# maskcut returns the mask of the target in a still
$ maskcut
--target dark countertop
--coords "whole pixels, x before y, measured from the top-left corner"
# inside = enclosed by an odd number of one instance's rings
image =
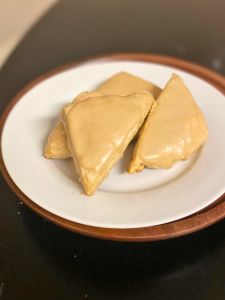
[[[0,179],[0,300],[29,299],[110,299],[141,299],[171,299],[194,300],[225,299],[225,221],[220,222],[200,232],[184,237],[165,241],[139,244],[132,244],[97,240],[72,233],[58,227],[41,218],[23,205],[8,187],[1,176]],[[29,32],[0,71],[0,110],[2,111],[12,96],[27,83],[42,73],[71,60],[88,55],[122,51],[134,51],[160,53],[187,59],[215,69],[225,75],[225,23],[224,19],[225,5],[224,0],[200,0],[196,1],[162,0],[119,0],[108,1],[98,0],[87,1],[75,0],[61,1],[46,14]]]

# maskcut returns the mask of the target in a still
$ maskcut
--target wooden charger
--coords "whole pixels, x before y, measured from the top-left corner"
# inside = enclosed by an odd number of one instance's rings
[[[102,228],[84,225],[70,221],[55,215],[40,207],[25,195],[16,185],[8,173],[2,157],[2,148],[0,154],[0,168],[6,181],[11,188],[22,201],[34,211],[43,217],[60,226],[77,233],[103,239],[133,242],[139,242],[160,240],[172,238],[188,234],[200,230],[217,222],[225,217],[225,193],[211,205],[200,211],[183,219],[169,223],[156,226],[130,229],[118,229]],[[53,75],[77,66],[88,63],[102,61],[115,61],[124,60],[150,62],[174,67],[188,72],[205,80],[225,94],[225,78],[215,72],[194,63],[170,57],[151,54],[135,53],[118,53],[116,54],[93,57],[70,63],[58,68],[43,75],[30,83],[11,100],[4,112],[0,120],[0,138],[2,138],[2,132],[6,118],[17,102],[20,101],[21,97],[37,84]]]

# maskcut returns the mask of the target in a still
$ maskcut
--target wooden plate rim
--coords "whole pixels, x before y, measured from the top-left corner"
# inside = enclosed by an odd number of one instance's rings
[[[221,220],[225,217],[225,196],[224,194],[211,205],[197,213],[180,220],[165,224],[154,226],[140,228],[126,229],[114,229],[89,226],[67,220],[61,217],[55,215],[42,208],[36,204],[19,189],[8,173],[2,157],[2,142],[1,141],[0,155],[0,168],[4,178],[10,187],[19,198],[29,207],[34,211],[51,222],[62,227],[80,234],[97,238],[111,240],[131,242],[136,242],[153,241],[167,239],[189,234],[209,226]],[[115,61],[124,60],[150,62],[174,67],[188,72],[195,75],[208,82],[225,94],[225,78],[221,75],[209,69],[194,63],[172,57],[145,53],[115,53],[105,55],[90,57],[68,63],[42,75],[24,87],[9,103],[3,113],[0,120],[0,142],[2,139],[2,134],[5,122],[9,114],[21,97],[39,83],[52,76],[74,67],[92,62],[107,61]]]

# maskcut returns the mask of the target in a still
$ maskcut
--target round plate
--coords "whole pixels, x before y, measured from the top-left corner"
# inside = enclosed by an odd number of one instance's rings
[[[86,60],[81,63],[74,63],[63,67],[43,76],[32,83],[17,95],[10,103],[1,120],[1,169],[9,184],[22,200],[39,213],[50,220],[69,229],[85,234],[108,239],[129,240],[135,241],[161,239],[184,234],[202,228],[224,217],[224,202],[209,208],[199,214],[180,221],[176,220],[189,216],[205,208],[217,200],[225,191],[224,179],[225,175],[225,140],[221,138],[221,132],[225,132],[225,96],[210,84],[206,80],[224,92],[225,88],[225,82],[224,78],[202,67],[172,58],[143,54],[118,54],[110,56]],[[43,150],[46,139],[50,131],[57,119],[61,108],[82,91],[93,90],[102,82],[114,74],[121,71],[126,71],[141,77],[163,87],[170,77],[172,73],[176,73],[182,77],[205,115],[209,129],[209,139],[200,152],[185,162],[179,162],[169,170],[151,170],[147,169],[138,174],[128,175],[126,169],[132,150],[132,144],[122,160],[115,166],[108,177],[92,197],[85,196],[73,170],[72,160],[48,160],[43,157]]]

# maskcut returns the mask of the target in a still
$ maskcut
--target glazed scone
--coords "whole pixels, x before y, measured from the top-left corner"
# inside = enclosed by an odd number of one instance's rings
[[[98,87],[97,91],[105,94],[120,95],[122,96],[145,90],[149,91],[153,95],[155,99],[160,95],[161,89],[157,86],[154,84],[139,77],[138,77],[126,72],[122,72],[113,76],[107,80],[101,85]]]
[[[208,135],[208,131],[205,119],[201,111],[195,102],[191,94],[180,77],[174,74],[173,75],[158,98],[155,110],[152,109],[141,131],[134,151],[132,160],[129,167],[128,172],[131,173],[142,171],[144,167],[151,168],[170,168],[173,164],[179,160],[185,160],[189,158],[192,153],[196,152],[207,139]]]
[[[67,135],[68,146],[74,162],[76,172],[78,173],[80,180],[87,195],[92,195],[96,189],[108,174],[115,163],[122,157],[125,150],[130,142],[136,134],[144,121],[155,100],[149,92],[145,91],[126,96],[101,95],[86,99],[75,104],[71,104],[64,108],[62,115],[63,122]]]
[[[63,124],[60,119],[60,121],[58,121],[56,125],[51,132],[48,137],[47,142],[45,146],[44,153],[45,158],[64,159],[70,157],[70,153],[67,144],[67,138],[65,130]]]
[[[95,92],[100,92],[105,94],[122,95],[128,95],[139,91],[146,90],[152,93],[155,98],[157,98],[161,90],[160,88],[150,82],[133,75],[125,72],[121,72],[113,76],[107,80],[101,85],[99,87]],[[45,147],[44,154],[46,158],[58,159],[62,159],[70,157],[70,153],[67,144],[66,136],[64,128],[62,124],[61,120],[60,120],[50,134]],[[85,98],[85,93],[83,93],[77,97],[76,97],[74,101],[79,101]]]

